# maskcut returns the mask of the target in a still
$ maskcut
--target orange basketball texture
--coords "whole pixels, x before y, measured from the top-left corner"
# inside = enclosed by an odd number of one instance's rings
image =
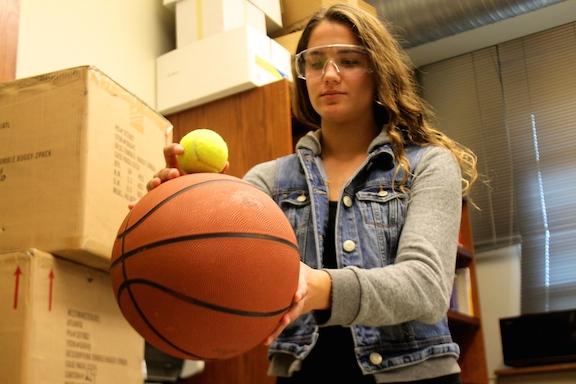
[[[112,252],[111,274],[114,291],[121,311],[130,324],[153,346],[173,356],[185,359],[219,359],[239,355],[260,344],[274,329],[290,305],[297,286],[299,270],[299,254],[293,229],[281,210],[270,197],[250,184],[232,176],[210,173],[198,173],[184,176],[165,182],[144,196],[129,213],[120,227]]]

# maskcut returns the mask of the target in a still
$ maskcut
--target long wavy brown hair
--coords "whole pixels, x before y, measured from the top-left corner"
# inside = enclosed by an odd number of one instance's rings
[[[432,112],[417,92],[418,88],[414,78],[414,73],[408,57],[382,21],[365,11],[343,4],[337,4],[316,13],[307,24],[298,43],[296,54],[307,48],[312,31],[323,20],[346,25],[369,52],[376,85],[376,97],[374,109],[377,122],[383,123],[392,142],[392,149],[405,176],[399,185],[403,187],[410,169],[404,148],[410,144],[421,146],[430,145],[440,145],[450,150],[458,160],[462,173],[462,195],[467,195],[478,176],[476,167],[477,159],[475,154],[469,149],[453,140],[431,125]],[[294,86],[293,109],[296,118],[305,124],[314,127],[320,127],[321,118],[312,106],[304,80],[298,78],[293,65]]]

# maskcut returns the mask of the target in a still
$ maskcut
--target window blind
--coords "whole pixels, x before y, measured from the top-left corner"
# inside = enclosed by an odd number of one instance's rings
[[[472,230],[476,249],[480,251],[498,248],[520,242],[515,210],[514,187],[512,172],[512,160],[510,155],[508,134],[504,128],[505,124],[504,105],[496,46],[481,50],[420,68],[419,73],[423,97],[431,106],[436,115],[435,123],[438,128],[452,138],[473,150],[478,155],[478,169],[482,177],[487,183],[478,182],[474,187],[471,194],[472,202],[480,209],[471,209],[470,214]]]
[[[576,22],[565,25],[421,68],[420,77],[424,97],[437,113],[437,126],[450,136],[475,151],[479,158],[479,171],[489,180],[489,186],[478,182],[471,196],[481,210],[470,212],[477,251],[513,244],[521,238],[522,248],[522,312],[527,313],[576,308],[576,75]]]
[[[576,22],[502,44],[498,47],[500,60],[507,127],[511,138],[511,152],[514,168],[514,182],[517,187],[518,214],[522,239],[522,309],[524,313],[576,308],[576,75]]]

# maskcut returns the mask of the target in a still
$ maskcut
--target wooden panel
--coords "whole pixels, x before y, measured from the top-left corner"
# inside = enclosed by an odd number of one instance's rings
[[[19,24],[19,0],[0,0],[0,82],[10,81],[15,79],[16,73],[17,47]]]
[[[239,357],[225,360],[206,362],[205,369],[201,374],[182,381],[183,384],[228,384],[232,383],[237,384],[275,384],[275,378],[266,375],[267,365],[267,348],[263,346],[259,346],[253,350]]]
[[[222,135],[229,147],[229,154],[230,168],[228,174],[240,177],[254,165],[293,152],[291,122],[289,84],[285,79],[268,85],[244,92],[181,112],[167,116],[174,126],[174,140],[179,141],[182,136],[193,129],[204,128],[212,129]]]
[[[193,129],[208,128],[221,134],[229,146],[229,155],[230,167],[227,173],[239,177],[243,176],[252,166],[293,152],[289,88],[289,83],[285,80],[235,95],[168,116],[174,127],[174,141],[179,141],[182,136]],[[235,358],[224,360],[207,361],[203,373],[181,382],[188,384],[274,384],[275,378],[267,376],[267,348],[262,345],[245,354]]]
[[[576,375],[576,363],[560,363],[558,364],[552,364],[536,366],[524,367],[509,367],[496,370],[495,374],[500,377],[511,376],[527,375],[549,373],[561,372],[574,371]]]
[[[461,354],[459,362],[462,369],[461,375],[463,384],[488,384],[489,379],[488,375],[486,357],[480,314],[480,310],[475,263],[474,247],[469,214],[469,203],[465,200],[463,200],[462,215],[459,236],[460,257],[466,257],[467,266],[470,270],[473,306],[475,317],[470,317],[453,313],[449,313],[449,322],[451,331],[454,339],[459,345],[461,349]]]

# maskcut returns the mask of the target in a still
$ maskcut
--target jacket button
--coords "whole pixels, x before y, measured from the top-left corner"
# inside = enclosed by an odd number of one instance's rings
[[[349,196],[347,195],[343,197],[343,204],[348,208],[352,206],[353,204],[352,198]]]
[[[374,365],[378,365],[382,363],[383,359],[381,355],[380,354],[376,352],[372,352],[371,354],[370,352],[369,358],[370,362]]]
[[[307,196],[304,194],[299,195],[296,199],[299,202],[305,202],[307,200]]]
[[[356,246],[355,242],[351,240],[347,240],[343,242],[343,247],[344,251],[349,252],[351,252],[355,250]]]
[[[381,190],[376,194],[380,197],[386,197],[388,194],[388,192],[384,190]]]

